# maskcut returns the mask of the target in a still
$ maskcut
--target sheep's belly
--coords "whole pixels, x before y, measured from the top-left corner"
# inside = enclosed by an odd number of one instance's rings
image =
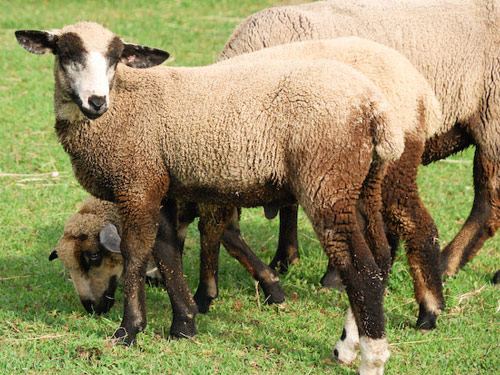
[[[272,204],[277,205],[286,205],[294,203],[295,199],[286,188],[278,188],[269,183],[263,184],[246,186],[245,188],[237,189],[222,185],[218,187],[210,186],[191,185],[189,186],[172,180],[168,195],[187,201],[202,203],[210,203],[220,205],[227,205],[247,207],[252,207]]]

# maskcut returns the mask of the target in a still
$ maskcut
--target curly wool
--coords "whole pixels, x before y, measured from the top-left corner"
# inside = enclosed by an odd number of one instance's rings
[[[355,0],[347,2],[342,0],[331,0],[293,6],[285,6],[266,9],[247,17],[235,30],[228,40],[219,58],[223,60],[240,54],[295,41],[352,36],[364,37],[396,49],[408,58],[429,82],[442,106],[443,122],[438,133],[447,132],[457,123],[467,124],[469,131],[491,161],[500,161],[500,129],[489,119],[498,117],[500,99],[499,95],[500,65],[498,61],[500,42],[500,0],[407,0],[403,1],[385,0]]]

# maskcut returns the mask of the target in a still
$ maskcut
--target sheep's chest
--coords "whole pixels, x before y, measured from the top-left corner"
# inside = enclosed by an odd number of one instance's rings
[[[94,139],[85,132],[86,122],[77,126],[66,121],[57,121],[55,128],[60,141],[65,151],[69,154],[75,176],[84,189],[94,196],[106,200],[113,201],[114,177],[110,174],[114,170],[113,163],[108,154],[101,152],[100,139]]]

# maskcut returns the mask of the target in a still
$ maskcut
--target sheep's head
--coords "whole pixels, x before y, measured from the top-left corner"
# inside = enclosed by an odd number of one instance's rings
[[[81,22],[63,28],[59,30],[44,31],[34,30],[19,30],[15,32],[17,40],[21,46],[31,53],[40,54],[51,52],[56,56],[55,67],[55,79],[63,101],[76,104],[83,114],[90,119],[95,119],[104,114],[110,105],[110,92],[117,65],[122,63],[135,68],[146,68],[161,64],[170,56],[167,52],[157,49],[123,42],[119,37],[99,24],[88,22]]]
[[[51,253],[49,260],[59,258],[70,273],[74,286],[85,309],[90,313],[100,314],[109,311],[114,302],[114,294],[117,286],[117,282],[123,271],[123,261],[120,249],[120,239],[116,227],[111,223],[101,226],[99,231],[93,224],[90,215],[82,215],[78,213],[69,219],[66,225],[63,237],[59,241],[55,250]]]

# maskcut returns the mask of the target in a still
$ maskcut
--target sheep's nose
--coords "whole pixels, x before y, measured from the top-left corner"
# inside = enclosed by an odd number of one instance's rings
[[[96,111],[99,111],[101,108],[106,102],[106,96],[101,96],[93,95],[89,97],[88,102],[91,107]]]

